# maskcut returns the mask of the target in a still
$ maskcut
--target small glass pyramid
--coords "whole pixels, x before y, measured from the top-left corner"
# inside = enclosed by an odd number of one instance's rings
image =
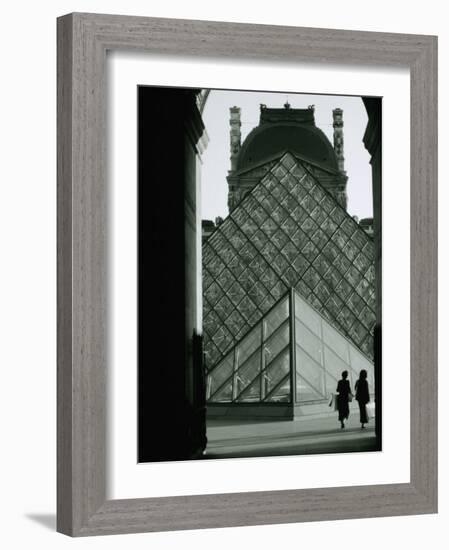
[[[327,403],[331,394],[336,391],[337,383],[341,376],[342,371],[347,370],[349,374],[348,378],[353,389],[361,369],[367,370],[370,393],[374,394],[374,367],[369,358],[359,351],[349,339],[332,327],[328,321],[302,298],[293,287],[262,318],[225,356],[207,375],[207,402],[212,403],[270,403],[281,402],[300,405],[314,403]]]

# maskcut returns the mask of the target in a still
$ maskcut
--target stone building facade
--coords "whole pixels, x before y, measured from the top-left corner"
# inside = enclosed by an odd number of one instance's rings
[[[230,213],[240,201],[273,166],[283,153],[287,151],[308,162],[314,171],[314,175],[327,190],[336,198],[337,202],[345,208],[347,203],[346,190],[347,177],[344,168],[343,141],[343,111],[337,108],[333,112],[334,148],[323,132],[315,126],[314,106],[304,109],[292,109],[287,102],[283,109],[271,108],[261,105],[259,125],[253,129],[242,144],[241,139],[241,109],[233,106],[230,110],[230,155],[231,167],[227,177],[228,187],[228,205]]]

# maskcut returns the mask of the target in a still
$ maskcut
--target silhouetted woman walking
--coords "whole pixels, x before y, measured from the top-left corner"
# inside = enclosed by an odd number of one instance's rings
[[[364,424],[368,423],[368,419],[366,407],[367,403],[370,401],[369,390],[367,379],[367,371],[363,369],[360,371],[359,378],[355,384],[355,398],[358,402],[360,411],[360,417],[361,429],[365,428]]]
[[[348,371],[342,371],[342,379],[338,383],[336,391],[338,395],[337,394],[337,398],[338,418],[341,424],[342,429],[345,427],[344,420],[349,418],[349,405],[350,395],[352,399],[352,394],[349,381],[347,379],[348,375]]]

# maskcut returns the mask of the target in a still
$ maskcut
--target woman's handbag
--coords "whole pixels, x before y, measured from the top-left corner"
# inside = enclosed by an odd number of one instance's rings
[[[366,409],[368,417],[369,418],[375,418],[375,403],[371,401],[372,402],[367,403],[366,405]]]
[[[332,407],[334,411],[337,411],[338,409],[338,405],[337,403],[338,395],[333,393],[332,392],[331,397],[329,403],[329,407]]]

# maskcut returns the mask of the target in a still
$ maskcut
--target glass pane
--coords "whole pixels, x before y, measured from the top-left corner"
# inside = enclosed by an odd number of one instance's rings
[[[266,368],[262,374],[263,382],[263,395],[266,396],[278,385],[282,378],[289,374],[290,370],[290,356],[288,348],[287,348]]]
[[[258,282],[255,284],[248,290],[248,294],[256,305],[262,303],[262,302],[265,298],[267,294],[267,290],[262,283]]]
[[[225,265],[230,263],[229,262],[235,257],[235,251],[231,248],[233,247],[228,246],[228,247],[222,249],[218,251]]]
[[[221,229],[221,233],[228,239],[230,239],[237,229],[234,223],[231,218],[227,218]]]
[[[275,244],[278,248],[280,250],[283,248],[288,241],[288,238],[284,231],[280,229],[273,235],[272,239]]]
[[[275,283],[275,284],[270,290],[271,293],[275,299],[280,299],[283,294],[285,294],[286,288],[282,281],[279,281]]]
[[[302,253],[309,262],[313,262],[316,257],[319,253],[320,252],[318,248],[309,240],[305,244],[302,249]],[[313,268],[310,272],[310,276],[313,280],[318,275]],[[304,228],[304,224],[302,227]]]
[[[310,194],[314,197],[315,201],[316,199],[319,203],[323,198],[324,194],[325,194],[321,186],[315,184],[315,182],[313,182],[313,185],[310,190]]]
[[[229,297],[233,304],[237,306],[241,300],[245,295],[245,292],[241,285],[240,285],[236,280],[227,292],[228,297]]]
[[[247,218],[240,226],[241,229],[243,233],[244,234],[249,238],[258,230],[258,226],[251,218]],[[239,239],[238,234],[237,234],[234,239],[231,239],[231,242],[235,248],[237,248],[242,245],[240,244],[239,246],[238,242],[238,238],[243,244],[243,239]]]
[[[325,370],[330,372],[335,379],[340,380],[343,371],[347,370],[349,374],[348,379],[350,382],[352,390],[353,388],[353,381],[352,370],[347,363],[343,362],[337,355],[326,346],[324,347]],[[330,390],[331,392],[335,392],[336,387]]]
[[[269,242],[267,242],[262,251],[263,254],[266,259],[271,263],[278,253],[278,249],[272,241],[271,239]]]
[[[310,265],[309,261],[304,257],[300,255],[298,255],[292,263],[292,267],[294,268],[294,274],[292,278],[291,276],[292,285],[296,283],[301,276],[306,272]]]
[[[320,203],[321,205],[327,213],[329,213],[333,210],[334,206],[334,201],[329,195],[325,195]]]
[[[244,228],[243,224],[241,227],[242,231],[237,230],[237,231],[230,236],[228,237],[229,241],[234,249],[238,251],[246,244],[247,240],[245,237]],[[248,232],[248,219],[245,223],[246,227],[245,228]]]
[[[298,256],[298,251],[297,247],[292,243],[294,242],[289,241],[284,247],[282,250],[282,254],[284,255],[290,265]]]
[[[234,352],[232,351],[218,366],[210,373],[208,377],[207,392],[207,397],[208,399],[216,393],[217,389],[232,375],[233,369],[233,360]]]
[[[251,241],[256,248],[260,250],[261,249],[262,249],[266,242],[266,237],[264,233],[259,229],[258,230],[253,236],[252,235]]]
[[[321,400],[322,396],[311,387],[301,376],[297,376],[296,381],[297,401],[300,402],[312,401],[317,400]]]
[[[275,272],[267,266],[266,267],[261,273],[260,276],[260,280],[266,288],[266,289],[271,290],[276,283],[280,281],[279,280]]]
[[[297,163],[295,163],[290,169],[292,175],[296,178],[300,178],[304,176],[304,174],[306,174],[304,169],[302,165]],[[294,181],[295,185],[297,182],[295,179]],[[293,179],[291,177],[291,175],[289,179]]]
[[[359,377],[360,370],[365,369],[368,374],[368,381],[370,393],[374,392],[374,365],[353,347],[351,345],[350,350],[350,359],[351,367],[354,372],[354,375],[356,379]]]
[[[220,285],[222,289],[226,292],[232,284],[234,282],[234,278],[231,272],[226,268],[224,268],[220,275]]]
[[[366,337],[367,333],[367,329],[357,320],[356,320],[351,327],[350,332],[350,337],[351,335],[353,341],[357,343],[362,342]],[[371,353],[372,355],[372,350]]]
[[[233,310],[233,306],[229,299],[228,300],[227,296],[223,296],[218,302],[216,299],[215,305],[215,311],[220,315],[221,319],[225,319],[232,311]]]
[[[210,303],[214,304],[222,297],[223,293],[222,289],[218,286],[216,282],[213,282],[207,289],[205,293],[205,296]]]
[[[277,225],[274,221],[269,218],[261,225],[261,228],[265,234],[270,240],[272,236],[273,236],[276,231],[278,226]]]
[[[264,320],[264,338],[267,339],[281,324],[288,316],[288,300],[286,297],[282,302],[277,305],[266,317]]]
[[[286,232],[287,235],[293,235],[297,228],[296,222],[289,216],[284,221],[281,225],[282,229]],[[282,200],[282,203],[286,208],[290,213],[296,207],[297,203],[296,199],[290,195],[286,195]]]
[[[296,340],[296,344],[303,348],[318,364],[322,365],[322,344],[319,338],[310,331],[302,322],[297,319],[295,325]]]
[[[221,351],[219,352],[225,353],[231,345],[233,340],[231,335],[228,330],[227,331],[222,325],[213,336],[212,340],[217,347]]]
[[[238,396],[255,378],[260,372],[261,365],[260,358],[260,354],[256,352],[238,369],[236,377],[236,395]]]
[[[349,357],[348,353],[349,349],[349,344],[345,338],[331,327],[328,323],[323,323],[323,337],[324,341],[341,359],[347,363],[349,361]]]
[[[281,350],[287,346],[289,342],[289,323],[285,321],[281,328],[280,328],[263,344],[264,348],[264,352],[265,364],[266,366],[274,360]]]
[[[236,309],[234,309],[227,319],[226,324],[228,328],[232,333],[235,338],[240,333],[242,329],[246,332],[250,328],[247,327],[244,319]]]
[[[302,321],[313,333],[319,337],[321,337],[321,318],[319,314],[313,309],[303,300],[295,293],[295,313],[296,317]]]
[[[237,363],[239,366],[243,364],[254,351],[260,346],[261,338],[261,328],[259,324],[245,337],[237,347]]]
[[[320,229],[319,229],[313,234],[313,239],[316,245],[321,251],[323,247],[324,247],[328,240],[328,238],[326,234]],[[319,210],[317,217],[317,221],[318,221],[318,217],[321,217],[321,215],[325,216],[325,215],[321,209],[318,206],[316,210]]]
[[[230,380],[217,394],[212,397],[210,401],[213,402],[231,402],[232,400],[232,380]]]
[[[239,305],[239,311],[244,318],[248,321],[257,310],[257,308],[253,301],[247,296],[245,296],[245,297]]]
[[[314,390],[324,398],[326,394],[324,370],[320,365],[311,359],[309,355],[302,350],[299,346],[296,346],[296,369],[297,375],[303,377]]]
[[[281,273],[285,272],[285,271],[290,265],[289,261],[283,256],[283,255],[279,254],[274,258],[273,263],[273,267],[277,272]]]
[[[258,375],[254,381],[237,397],[236,402],[260,402],[260,375]]]
[[[326,396],[330,396],[330,394],[335,392],[338,382],[338,381],[341,377],[341,373],[332,373],[328,370],[325,370],[325,394]]]
[[[266,398],[266,402],[290,402],[290,375],[288,374],[281,382],[275,390],[270,396]]]
[[[368,357],[373,357],[374,355],[374,343],[372,335],[368,335],[366,339],[360,344],[360,348],[363,353]]]
[[[351,328],[354,323],[356,319],[355,315],[344,305],[337,317],[337,321],[340,325],[344,329],[345,333],[351,336]]]
[[[209,368],[213,368],[214,365],[220,360],[221,356],[221,355],[220,351],[216,347],[210,339],[209,342],[206,342],[207,345],[205,346],[206,362]]]

